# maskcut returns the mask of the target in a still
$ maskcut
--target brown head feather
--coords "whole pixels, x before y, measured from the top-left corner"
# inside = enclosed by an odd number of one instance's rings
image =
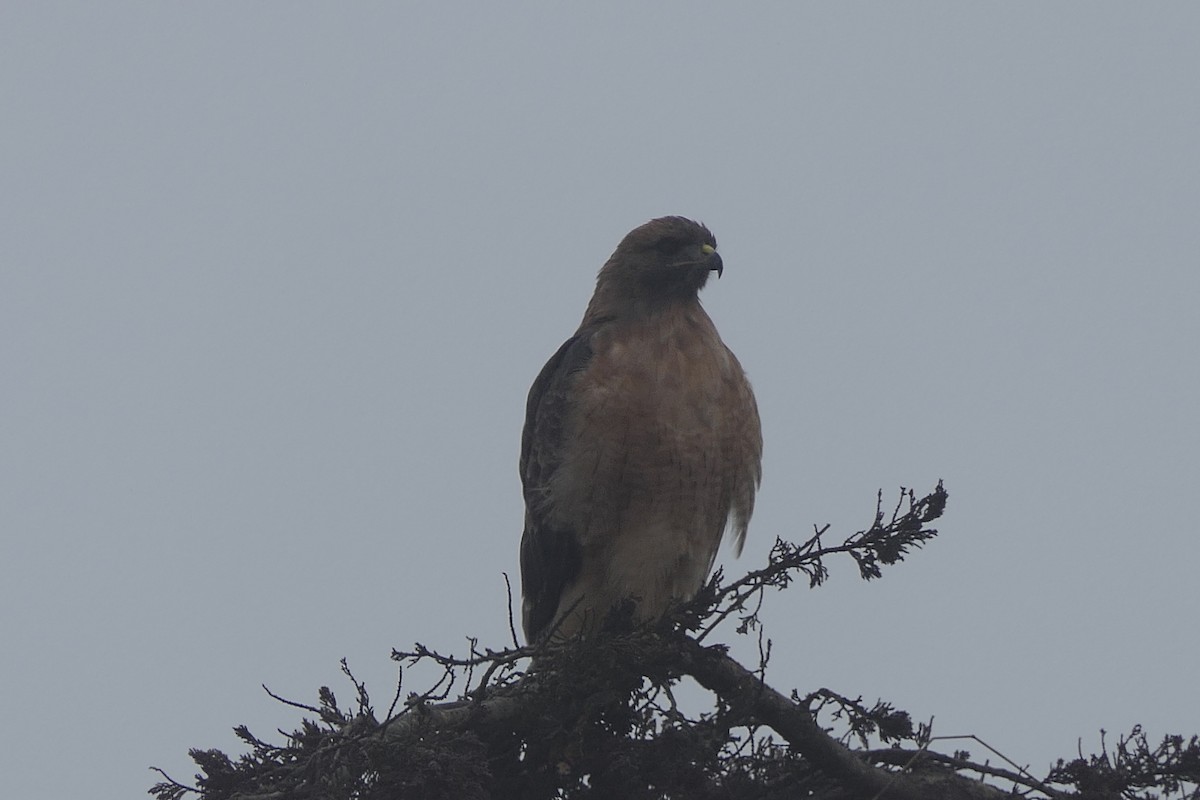
[[[672,303],[696,301],[698,291],[705,285],[712,270],[723,271],[723,264],[716,250],[716,238],[703,224],[678,216],[669,216],[651,220],[628,233],[599,272],[595,293],[584,317],[584,325],[603,319],[645,315]]]

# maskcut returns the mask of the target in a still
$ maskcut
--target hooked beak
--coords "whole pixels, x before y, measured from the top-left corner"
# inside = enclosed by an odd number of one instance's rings
[[[719,279],[723,274],[723,261],[719,253],[711,245],[706,244],[701,247],[708,258],[708,262],[710,271],[716,271]]]

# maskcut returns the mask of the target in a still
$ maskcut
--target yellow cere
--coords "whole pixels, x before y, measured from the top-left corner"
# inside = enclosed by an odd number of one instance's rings
[[[710,255],[716,252],[716,248],[706,243],[702,245],[702,250],[705,255]]]

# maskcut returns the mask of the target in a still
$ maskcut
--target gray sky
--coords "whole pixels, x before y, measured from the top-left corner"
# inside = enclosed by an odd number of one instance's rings
[[[781,4],[703,12],[692,3],[500,6],[108,3],[6,3],[0,15],[0,368],[0,634],[7,721],[0,732],[0,793],[7,797],[137,797],[155,780],[150,763],[190,781],[189,746],[241,751],[229,728],[244,722],[263,737],[298,720],[258,686],[309,701],[322,683],[351,699],[336,662],[345,655],[385,708],[396,676],[388,652],[415,641],[460,652],[469,633],[496,647],[508,638],[502,571],[516,577],[522,509],[515,465],[526,390],[543,363],[578,323],[598,268],[625,232],[655,215],[680,214],[704,220],[718,236],[727,271],[703,293],[707,308],[753,378],[765,426],[765,479],[739,571],[762,563],[775,535],[799,538],[826,521],[838,537],[870,523],[876,489],[931,488],[943,477],[952,496],[941,539],[870,586],[841,563],[827,588],[770,597],[774,684],[886,698],[947,734],[973,733],[1035,769],[1140,721],[1153,734],[1200,731],[1196,520],[1200,317],[1200,6],[1193,4]]]

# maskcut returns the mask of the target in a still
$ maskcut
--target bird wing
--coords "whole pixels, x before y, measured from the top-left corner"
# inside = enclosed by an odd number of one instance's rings
[[[525,526],[520,549],[523,603],[523,626],[528,640],[533,642],[554,619],[563,590],[579,573],[582,565],[579,532],[565,528],[551,517],[550,484],[564,457],[566,422],[572,406],[572,390],[580,375],[592,359],[591,330],[582,330],[565,342],[545,365],[532,385],[528,398],[519,465],[526,506]]]

